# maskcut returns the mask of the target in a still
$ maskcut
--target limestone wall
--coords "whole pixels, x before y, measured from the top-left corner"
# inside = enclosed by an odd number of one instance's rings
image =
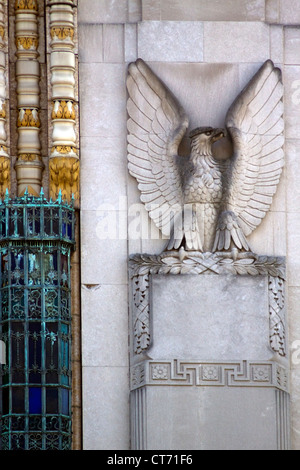
[[[300,367],[297,352],[300,342],[300,322],[298,312],[300,296],[300,190],[300,167],[297,160],[300,153],[300,2],[295,0],[167,0],[78,0],[80,136],[81,158],[81,265],[82,305],[83,425],[84,449],[130,449],[130,432],[128,357],[128,288],[127,259],[129,254],[137,252],[158,253],[164,248],[165,240],[161,240],[157,231],[149,222],[150,237],[145,231],[149,218],[140,205],[136,181],[128,174],[126,148],[126,79],[128,63],[142,57],[174,93],[189,115],[191,128],[203,125],[223,126],[226,112],[233,100],[266,59],[271,59],[282,69],[285,92],[285,167],[271,210],[261,225],[250,237],[252,250],[260,254],[287,256],[288,278],[289,343],[291,350],[291,411],[292,421],[291,442],[294,449],[300,449],[300,397],[299,393]],[[229,143],[220,152],[230,152]],[[144,233],[139,231],[141,219]]]

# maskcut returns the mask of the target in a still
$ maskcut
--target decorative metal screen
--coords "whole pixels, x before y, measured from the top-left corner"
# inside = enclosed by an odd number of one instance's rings
[[[35,197],[25,194],[24,197],[11,200],[7,195],[0,207],[0,259],[1,263],[0,284],[1,313],[0,318],[0,338],[6,345],[6,364],[2,365],[0,384],[1,394],[1,429],[0,446],[2,450],[17,449],[26,450],[71,449],[71,315],[70,256],[74,241],[74,209],[59,198],[56,202],[48,202],[43,196]]]

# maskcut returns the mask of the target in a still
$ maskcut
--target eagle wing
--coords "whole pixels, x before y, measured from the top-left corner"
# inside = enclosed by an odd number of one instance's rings
[[[183,109],[173,95],[144,62],[141,58],[129,65],[127,84],[128,96],[127,109],[129,117],[127,124],[128,130],[128,166],[130,174],[138,180],[138,186],[141,192],[141,200],[152,219],[164,235],[170,235],[170,226],[177,212],[181,212],[183,205],[183,196],[180,172],[176,162],[178,147],[188,127],[188,120]]]
[[[232,241],[236,247],[248,250],[249,246],[246,238],[261,222],[270,208],[280,177],[284,161],[283,145],[284,141],[283,132],[284,128],[283,113],[283,87],[280,69],[275,67],[271,60],[267,60],[229,108],[226,119],[226,127],[232,139],[234,151],[225,178],[223,200],[217,228],[214,246],[214,250],[229,249]]]

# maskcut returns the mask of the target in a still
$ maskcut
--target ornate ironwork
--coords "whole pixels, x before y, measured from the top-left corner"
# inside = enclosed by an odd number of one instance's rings
[[[34,197],[27,194],[22,197],[11,199],[7,193],[0,205],[0,260],[1,264],[0,283],[0,300],[1,304],[0,325],[0,339],[5,342],[7,363],[1,366],[0,382],[1,396],[0,446],[2,450],[18,449],[22,450],[71,449],[71,301],[70,260],[71,250],[74,245],[74,207],[63,201],[60,196],[57,201],[47,201],[41,191],[40,197]]]

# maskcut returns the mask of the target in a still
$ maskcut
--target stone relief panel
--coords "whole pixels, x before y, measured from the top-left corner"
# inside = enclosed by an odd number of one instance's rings
[[[151,316],[153,308],[151,304],[152,297],[151,286],[151,276],[156,274],[165,275],[199,275],[203,274],[220,275],[232,274],[239,276],[267,276],[268,282],[268,304],[269,332],[269,338],[265,338],[273,352],[283,358],[287,358],[286,337],[285,296],[284,292],[285,272],[285,259],[281,257],[270,257],[245,254],[235,259],[231,258],[229,254],[193,253],[183,259],[173,253],[167,252],[158,255],[135,255],[130,258],[129,264],[132,292],[131,316],[132,326],[132,353],[137,357],[147,353],[152,341],[152,323]]]
[[[184,109],[173,94],[142,60],[142,58],[129,65],[127,84],[129,97],[127,105],[128,115],[128,166],[130,174],[137,180],[142,200],[149,215],[163,235],[170,239],[166,250],[179,250],[209,252],[234,250],[251,251],[247,238],[259,225],[269,210],[278,185],[284,161],[283,146],[283,89],[281,72],[270,60],[266,61],[229,108],[225,121],[225,128],[198,127],[190,132],[190,154],[188,158],[180,158],[179,147],[188,129],[189,119]],[[221,161],[214,158],[212,151],[213,144],[227,135],[229,135],[233,146],[233,157]]]
[[[285,313],[285,257],[258,255],[251,248],[249,238],[270,211],[284,165],[283,89],[281,72],[270,59],[265,62],[233,102],[226,113],[224,127],[212,127],[203,122],[190,131],[190,120],[182,104],[141,58],[129,65],[127,83],[128,170],[137,182],[141,201],[149,217],[166,240],[166,246],[160,254],[136,254],[129,257],[129,276],[131,280],[131,410],[133,422],[133,441],[139,449],[155,443],[155,434],[151,434],[157,421],[152,416],[157,405],[173,396],[180,397],[186,409],[190,406],[189,397],[193,396],[196,404],[201,393],[208,398],[207,416],[213,416],[215,405],[215,390],[224,387],[224,394],[233,405],[236,388],[242,406],[248,407],[248,395],[254,392],[259,410],[256,425],[264,427],[261,411],[269,399],[278,401],[271,414],[270,439],[277,435],[282,444],[273,443],[275,448],[286,448],[288,444],[288,393],[289,387],[287,333]],[[213,151],[214,144],[225,138],[230,141],[232,149],[224,158],[217,158]],[[193,436],[207,435],[197,419],[193,425]],[[168,429],[173,445],[180,433],[176,427]],[[188,387],[190,392],[179,393],[182,386]],[[227,405],[222,403],[219,410],[222,415]],[[178,410],[171,409],[172,419]],[[247,424],[252,412],[244,418]],[[226,418],[219,421],[226,427]],[[253,444],[256,437],[250,433]],[[282,413],[285,417],[279,422]]]

